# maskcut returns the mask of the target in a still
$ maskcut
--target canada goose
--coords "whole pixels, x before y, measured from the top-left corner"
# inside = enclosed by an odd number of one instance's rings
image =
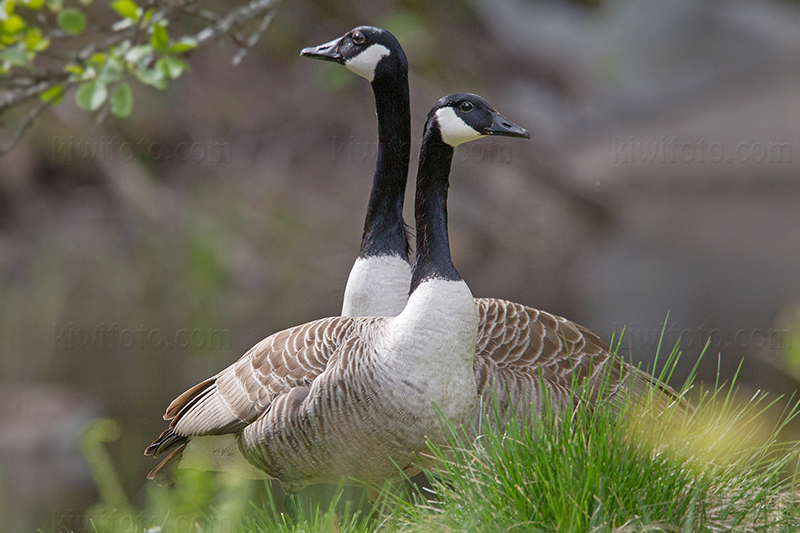
[[[546,394],[555,407],[571,406],[574,384],[581,384],[586,380],[593,385],[601,376],[609,381],[607,394],[613,396],[623,381],[634,394],[647,395],[655,390],[656,401],[663,407],[678,399],[677,393],[665,385],[657,383],[652,377],[618,359],[602,340],[585,328],[561,317],[504,300],[481,298],[475,300],[480,318],[474,370],[484,409],[475,416],[483,417],[496,408],[505,413],[513,409],[521,422],[538,416]],[[389,31],[367,26],[360,26],[323,45],[302,49],[302,55],[342,64],[371,83],[378,108],[379,131],[392,130],[391,145],[381,143],[381,149],[399,148],[410,143],[410,137],[400,138],[399,132],[408,130],[408,82],[406,57],[397,39]],[[392,172],[381,174],[380,187],[376,178],[369,205],[390,205],[392,209],[370,210],[367,217],[368,223],[380,227],[397,227],[402,206],[405,183],[390,185],[385,182],[391,179],[406,180],[408,175],[396,167]],[[388,288],[411,284],[411,273],[394,266],[390,269],[373,262],[375,278],[361,277],[363,283],[351,287],[356,268],[351,273],[346,295],[358,292],[358,300],[363,302],[381,298]],[[392,258],[403,258],[404,247],[396,243]],[[376,198],[384,190],[392,191],[389,203]],[[370,285],[378,276],[382,282]],[[367,245],[365,232],[362,249]]]
[[[342,316],[395,316],[403,310],[406,304],[411,273],[408,238],[402,214],[410,155],[410,114],[406,56],[393,34],[377,28],[361,27],[350,32],[348,40],[338,40],[315,47],[302,49],[301,55],[339,62],[352,71],[368,79],[373,89],[378,120],[378,144],[377,159],[359,254],[351,270],[344,293]]]
[[[472,294],[452,264],[449,250],[446,204],[451,160],[456,145],[490,134],[529,138],[528,132],[505,119],[477,95],[457,94],[440,99],[430,112],[425,126],[416,189],[415,214],[418,249],[411,277],[411,292],[404,310],[395,317],[328,317],[268,336],[230,367],[186,391],[171,403],[163,417],[172,423],[144,452],[149,455],[169,454],[147,477],[162,478],[166,466],[192,451],[193,445],[207,437],[214,439],[207,469],[231,464],[218,465],[219,456],[238,450],[248,462],[271,477],[281,480],[289,493],[311,484],[353,478],[372,485],[399,478],[401,470],[408,475],[416,473],[420,454],[426,450],[426,438],[443,441],[441,415],[458,426],[472,424],[478,400],[473,362],[478,329],[478,312]]]

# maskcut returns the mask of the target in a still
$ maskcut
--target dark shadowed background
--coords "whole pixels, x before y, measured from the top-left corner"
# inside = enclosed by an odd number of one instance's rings
[[[637,362],[651,363],[664,327],[662,355],[679,342],[684,356],[673,381],[679,386],[708,342],[699,378],[730,380],[743,359],[740,383],[744,397],[759,389],[790,396],[797,388],[800,365],[800,8],[796,2],[595,1],[585,2],[511,0],[422,2],[285,0],[264,35],[239,66],[232,66],[233,46],[213,45],[197,50],[189,60],[192,70],[162,92],[136,83],[133,116],[124,120],[110,117],[98,125],[70,99],[43,116],[12,152],[0,160],[0,513],[9,531],[59,528],[97,499],[97,489],[79,449],[79,436],[90,419],[102,416],[118,421],[123,435],[107,448],[128,498],[137,503],[153,461],[141,453],[164,426],[161,416],[171,398],[225,366],[266,335],[295,324],[338,313],[345,281],[357,252],[376,153],[375,115],[370,85],[341,67],[298,57],[301,47],[323,43],[362,23],[393,30],[409,56],[414,144],[418,147],[426,112],[440,96],[461,90],[482,94],[504,115],[533,132],[533,140],[489,139],[458,148],[453,166],[449,212],[454,262],[476,296],[502,297],[568,317],[610,340],[625,330],[620,351]],[[412,158],[406,215],[411,222],[416,155]]]

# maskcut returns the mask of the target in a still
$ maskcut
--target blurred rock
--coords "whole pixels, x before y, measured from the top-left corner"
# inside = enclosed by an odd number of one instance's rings
[[[651,333],[659,333],[669,311],[670,328],[665,335],[665,350],[681,340],[687,367],[697,359],[710,332],[715,333],[700,376],[712,377],[720,353],[724,375],[735,370],[739,360],[759,351],[751,337],[769,329],[782,309],[800,301],[798,228],[800,197],[800,80],[800,11],[795,4],[740,1],[715,3],[610,0],[593,9],[563,3],[504,0],[490,4],[474,2],[496,44],[508,54],[561,65],[583,90],[579,99],[565,97],[534,80],[518,80],[511,88],[532,121],[548,111],[542,142],[567,165],[561,176],[586,195],[614,199],[614,229],[578,248],[567,270],[570,281],[563,284],[575,305],[566,312],[607,338],[626,327],[625,352],[637,359],[653,359],[656,346]],[[752,372],[742,378],[756,380],[754,387],[785,391],[781,380]]]
[[[101,412],[97,400],[77,390],[52,384],[16,384],[2,383],[0,387],[0,475],[3,499],[3,531],[33,531],[40,527],[48,530],[49,526],[66,525],[77,517],[69,516],[87,504],[86,495],[92,493],[93,481],[79,449],[81,433],[91,419]],[[38,521],[43,517],[52,517],[53,524],[44,524]]]

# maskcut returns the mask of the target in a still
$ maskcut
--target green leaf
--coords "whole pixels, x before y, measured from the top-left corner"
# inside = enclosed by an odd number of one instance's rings
[[[179,77],[184,70],[189,70],[189,66],[186,62],[171,56],[164,56],[156,61],[155,67],[162,71],[166,76],[172,79]]]
[[[18,32],[25,28],[25,21],[18,15],[14,14],[7,17],[2,23],[4,33],[13,34]]]
[[[46,0],[47,7],[52,11],[54,12],[58,12],[62,10],[63,4],[63,0]]]
[[[169,49],[169,53],[179,53],[188,51],[193,49],[197,47],[197,41],[192,37],[188,36],[184,36],[177,42],[172,45]]]
[[[107,60],[108,55],[104,52],[96,52],[89,56],[86,60],[86,65],[99,69],[103,67]]]
[[[154,49],[160,52],[167,52],[169,48],[169,39],[166,27],[160,24],[157,24],[152,27],[152,33],[150,41]]]
[[[134,71],[136,76],[142,84],[150,85],[160,90],[166,89],[167,84],[167,80],[163,71],[156,68],[150,69],[142,69]]]
[[[131,63],[136,63],[145,57],[153,52],[153,48],[149,45],[137,45],[132,47],[125,53],[124,58],[125,60]]]
[[[43,38],[40,28],[34,27],[27,31],[23,42],[24,42],[26,48],[31,51],[41,51],[45,49],[49,46],[50,40],[47,38]]]
[[[117,0],[111,4],[111,7],[119,14],[124,17],[133,21],[138,20],[139,16],[138,7],[136,3],[132,0]]]
[[[99,80],[91,80],[80,85],[76,93],[76,101],[80,108],[86,111],[95,111],[106,101],[108,94],[107,88],[105,83]]]
[[[111,112],[116,116],[122,118],[128,117],[131,114],[133,105],[133,95],[131,87],[127,82],[123,82],[117,88],[114,93],[111,100]]]
[[[68,64],[63,67],[65,71],[72,74],[81,75],[84,73],[84,68],[81,66],[77,64],[73,63]]]
[[[42,51],[48,48],[50,43],[50,39],[48,38],[42,38],[37,44],[34,50],[37,52]]]
[[[114,82],[120,79],[125,70],[123,64],[117,59],[113,57],[108,57],[105,64],[100,71],[99,79],[106,83]]]
[[[63,85],[57,84],[50,88],[40,94],[40,98],[42,101],[50,103],[54,105],[58,103],[62,99],[63,95]]]
[[[86,81],[93,80],[98,77],[97,71],[94,66],[88,64],[80,77],[80,81]]]
[[[23,40],[25,47],[29,50],[34,50],[37,45],[42,38],[41,30],[37,27],[30,29],[27,31]]]
[[[37,10],[41,9],[44,3],[44,0],[22,0],[24,1],[20,3],[30,9]]]
[[[127,18],[123,18],[115,22],[112,26],[112,30],[117,31],[133,26],[136,23],[132,20]]]
[[[67,8],[58,13],[57,24],[65,31],[73,35],[78,35],[85,29],[86,23],[86,17],[82,12],[74,8]]]
[[[121,56],[123,54],[129,50],[132,44],[130,40],[126,39],[119,43],[110,47],[109,50],[110,55],[117,57]]]
[[[29,60],[33,58],[33,54],[20,45],[17,45],[12,47],[8,47],[0,50],[0,61],[8,62],[11,66],[17,66],[21,67],[26,66]]]

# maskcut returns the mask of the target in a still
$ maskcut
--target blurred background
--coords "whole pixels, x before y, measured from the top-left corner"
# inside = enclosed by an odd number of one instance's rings
[[[418,148],[425,116],[438,97],[458,90],[480,93],[504,115],[533,132],[532,142],[487,139],[458,148],[453,166],[449,212],[454,262],[476,295],[506,298],[571,318],[610,342],[623,332],[620,353],[646,366],[652,364],[663,332],[662,359],[678,343],[683,357],[671,382],[679,387],[708,343],[699,371],[701,381],[730,380],[742,364],[738,382],[744,397],[759,389],[790,396],[797,390],[800,371],[800,6],[797,2],[623,1],[446,0],[441,2],[284,0],[263,36],[238,66],[231,64],[237,48],[223,42],[195,50],[188,61],[192,69],[162,92],[135,82],[133,115],[97,122],[68,99],[38,119],[21,143],[0,160],[0,506],[4,531],[59,530],[72,527],[100,495],[80,445],[88,422],[100,416],[116,421],[104,460],[114,468],[125,497],[136,507],[145,497],[145,476],[155,463],[141,453],[165,426],[161,417],[168,402],[187,387],[227,366],[263,337],[280,329],[339,312],[346,277],[357,253],[375,159],[376,123],[370,85],[341,67],[298,57],[301,47],[323,43],[362,23],[381,26],[395,33],[409,56],[414,147]],[[407,221],[413,221],[414,154],[406,210]]]

